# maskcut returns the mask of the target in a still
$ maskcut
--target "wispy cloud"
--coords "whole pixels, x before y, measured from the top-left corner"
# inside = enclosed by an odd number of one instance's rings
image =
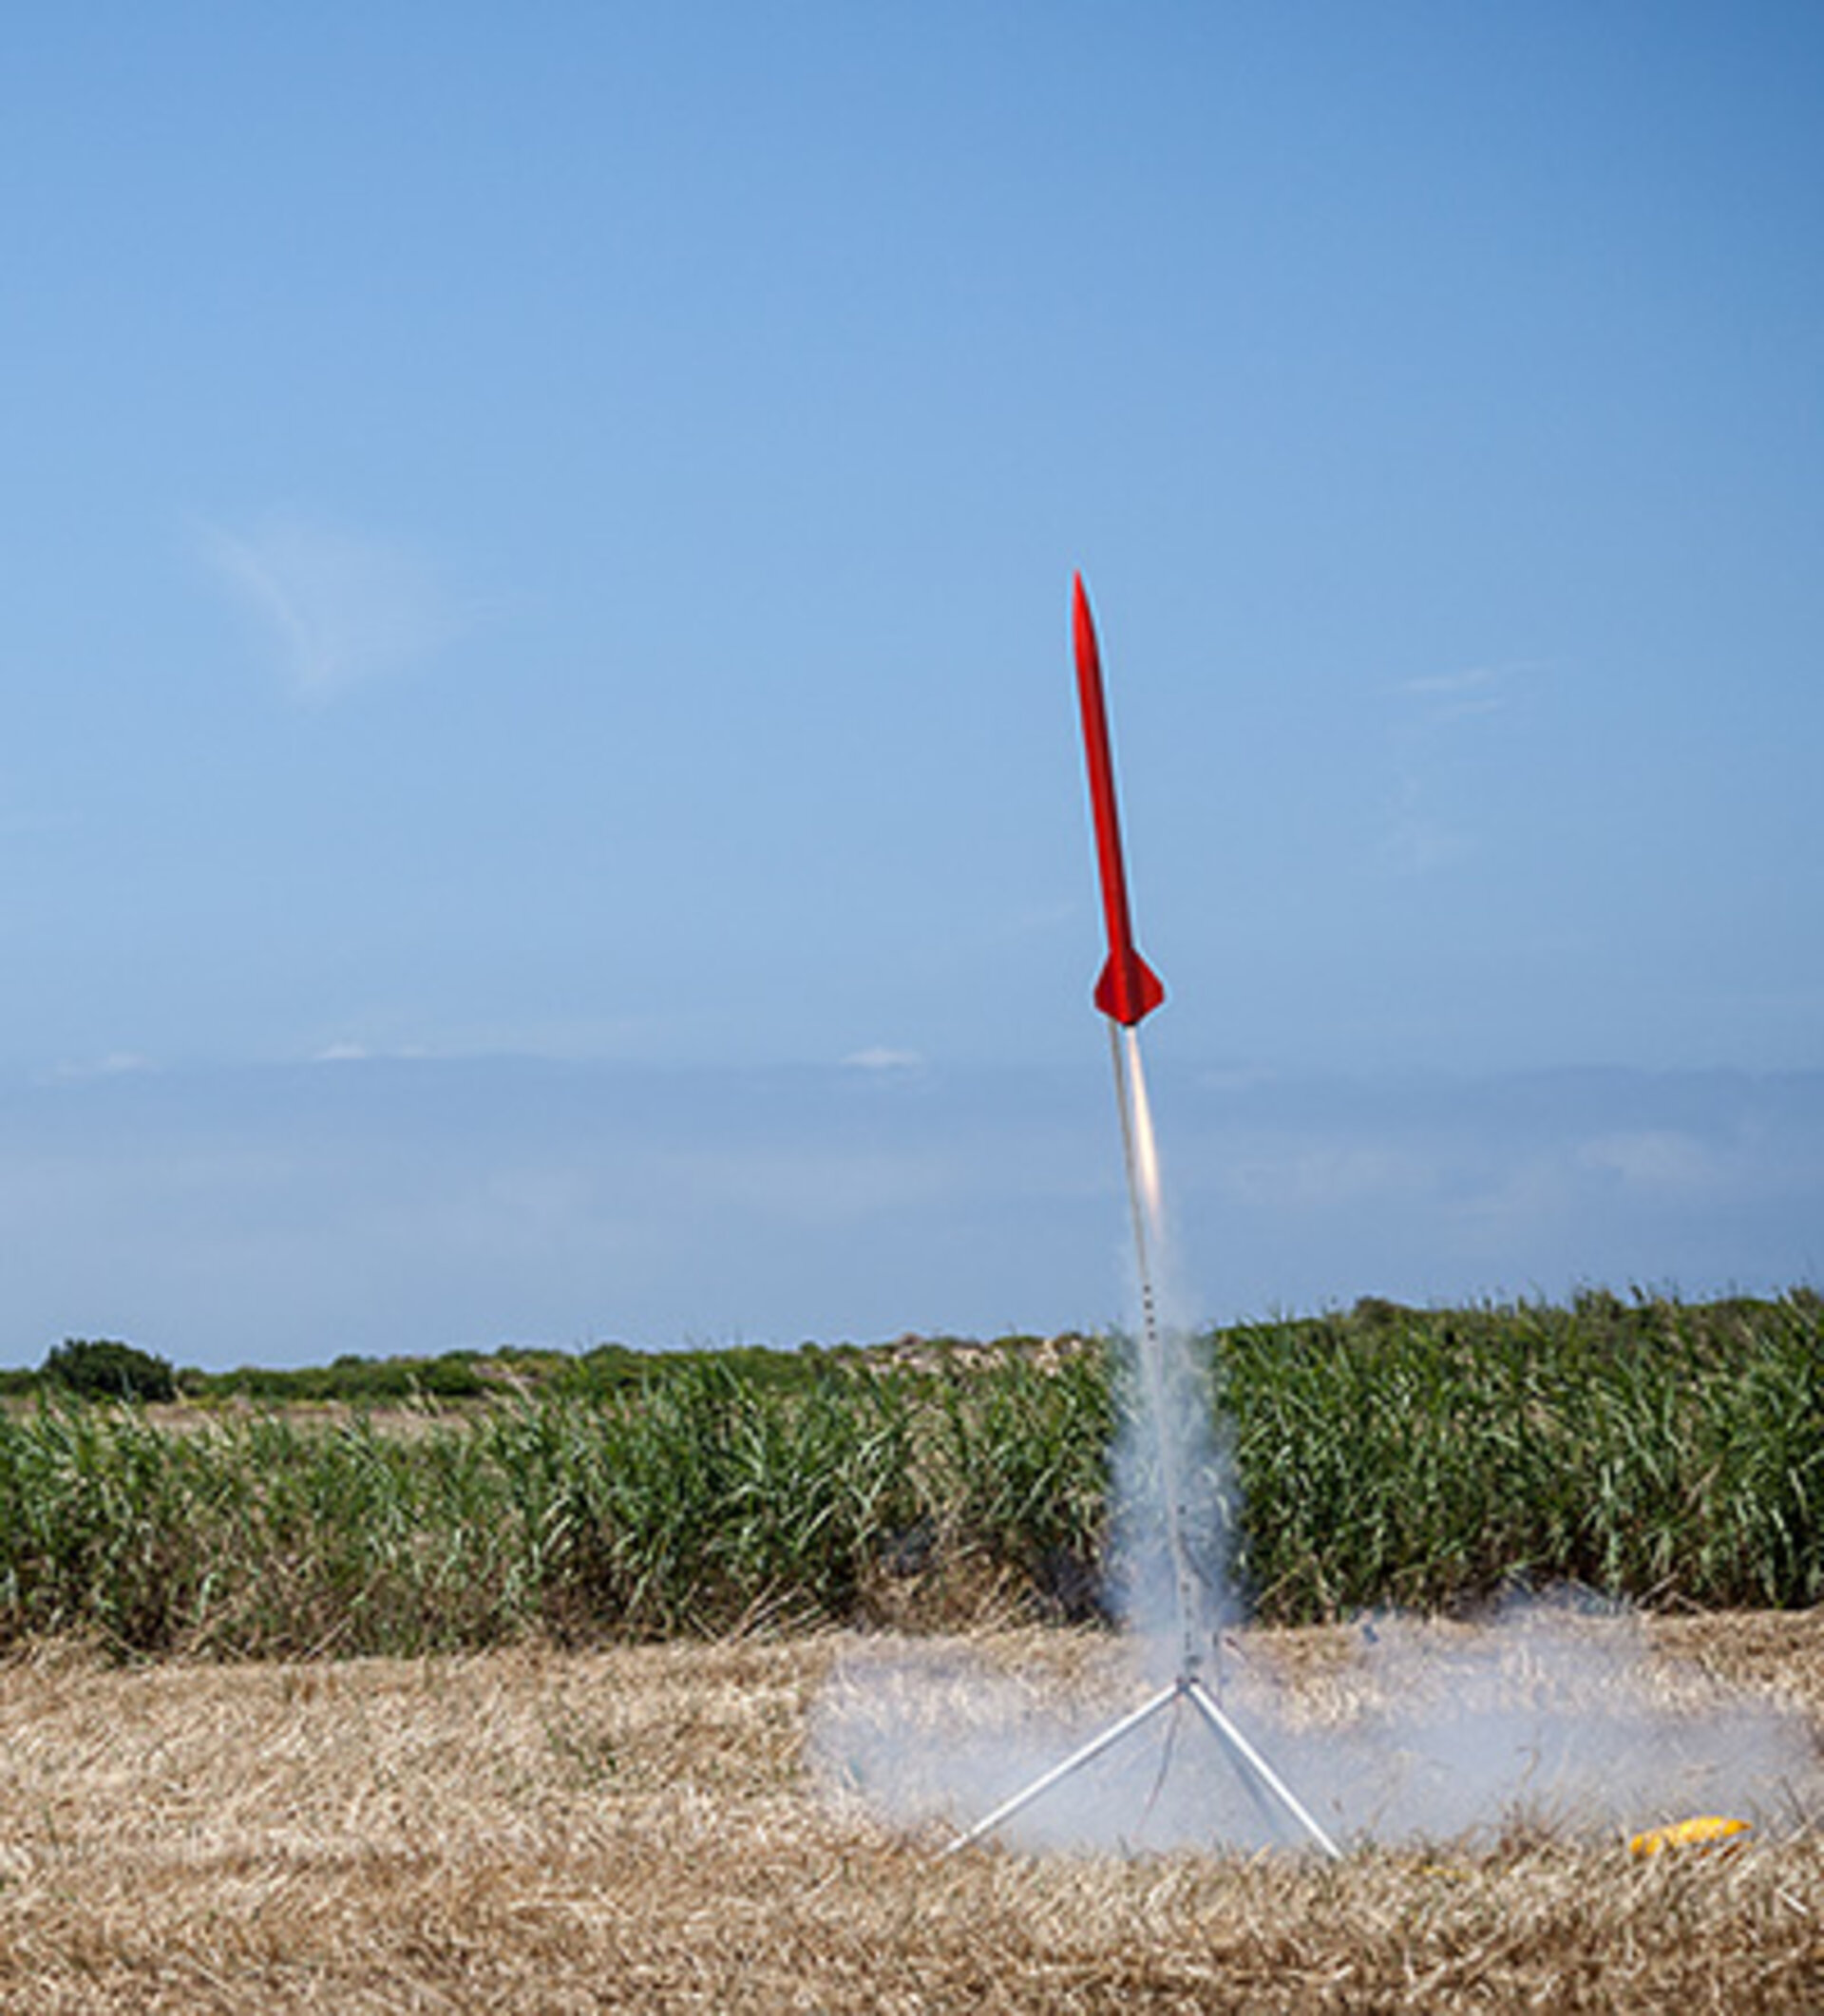
[[[922,1068],[924,1062],[922,1055],[916,1051],[877,1044],[844,1056],[842,1063],[848,1068],[878,1072],[908,1071]]]
[[[470,618],[433,564],[405,545],[287,511],[273,513],[244,527],[207,523],[198,529],[197,547],[215,575],[257,621],[294,696],[318,703],[423,660],[467,629]]]
[[[1476,840],[1471,824],[1439,808],[1437,777],[1468,725],[1488,721],[1512,707],[1528,665],[1482,665],[1404,678],[1392,689],[1400,710],[1393,732],[1395,780],[1388,796],[1386,822],[1376,852],[1383,866],[1397,875],[1424,875],[1472,853]]]
[[[1462,715],[1493,713],[1507,704],[1511,673],[1492,666],[1477,666],[1452,673],[1417,675],[1400,682],[1396,690],[1402,695],[1424,702],[1433,720],[1449,720]]]
[[[1401,770],[1390,798],[1386,824],[1376,853],[1382,866],[1396,875],[1418,876],[1434,871],[1472,851],[1473,844],[1468,831],[1428,809],[1425,783],[1416,772],[1409,769]]]
[[[311,1054],[310,1062],[329,1065],[383,1061],[419,1061],[429,1057],[434,1054],[422,1045],[378,1047],[355,1040],[337,1040],[327,1044]]]
[[[53,1067],[50,1076],[54,1082],[79,1083],[150,1071],[153,1067],[150,1059],[140,1053],[118,1051],[95,1058],[65,1061]]]

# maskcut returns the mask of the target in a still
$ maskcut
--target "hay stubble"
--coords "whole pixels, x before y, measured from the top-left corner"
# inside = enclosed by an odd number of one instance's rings
[[[1814,1838],[1759,1839],[1738,1854],[1631,1860],[1624,1848],[1519,1841],[1466,1861],[1365,1852],[1334,1869],[1281,1858],[933,1856],[825,1796],[804,1770],[805,1722],[837,1649],[823,1638],[770,1644],[671,1645],[580,1654],[527,1647],[456,1660],[118,1668],[57,1648],[0,1667],[0,2007],[24,2010],[448,2010],[1061,2011],[1490,2007],[1786,2009],[1824,2002],[1824,1850]],[[1824,1713],[1824,1621],[1798,1617],[1662,1626],[1680,1648]],[[1033,1633],[999,1640],[997,1657],[1079,1669],[1082,1641]],[[1323,1635],[1281,1641],[1288,1664],[1323,1667]]]

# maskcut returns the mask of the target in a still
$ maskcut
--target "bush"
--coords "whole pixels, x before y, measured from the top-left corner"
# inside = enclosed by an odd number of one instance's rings
[[[178,1398],[174,1369],[168,1360],[117,1341],[68,1340],[49,1352],[43,1370],[47,1379],[85,1398],[132,1400],[142,1402],[170,1401]]]

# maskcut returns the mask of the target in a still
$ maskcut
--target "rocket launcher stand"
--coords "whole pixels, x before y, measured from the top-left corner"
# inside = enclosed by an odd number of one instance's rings
[[[1142,1367],[1148,1405],[1156,1430],[1167,1539],[1176,1597],[1180,1664],[1176,1678],[1130,1713],[1120,1718],[963,1831],[941,1853],[946,1856],[982,1839],[1159,1716],[1185,1703],[1194,1710],[1223,1749],[1248,1794],[1266,1817],[1288,1819],[1300,1834],[1330,1859],[1341,1858],[1337,1844],[1223,1707],[1201,1676],[1195,1620],[1195,1583],[1184,1539],[1184,1511],[1173,1439],[1165,1417],[1160,1339],[1150,1268],[1135,1087],[1138,1075],[1137,1034],[1111,1018],[1110,1026],[1143,1311]]]
[[[1202,1716],[1256,1801],[1269,1816],[1277,1807],[1327,1858],[1341,1859],[1339,1847],[1196,1676],[1183,1674],[1138,1707],[1114,1722],[971,1826],[940,1852],[944,1857],[980,1840],[1163,1712],[1186,1701]]]

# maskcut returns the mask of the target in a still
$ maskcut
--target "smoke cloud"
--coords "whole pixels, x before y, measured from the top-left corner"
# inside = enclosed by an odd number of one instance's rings
[[[1587,1840],[1632,1833],[1700,1814],[1727,1814],[1778,1835],[1824,1810],[1824,1780],[1807,1720],[1790,1703],[1737,1693],[1696,1666],[1654,1655],[1640,1618],[1548,1601],[1514,1607],[1479,1625],[1392,1619],[1355,1630],[1225,1640],[1212,1691],[1340,1846],[1492,1848],[1515,1832]],[[856,1643],[840,1661],[813,1724],[812,1757],[830,1787],[899,1827],[960,1832],[1138,1702],[1158,1649],[1125,1639],[1046,1657],[1030,1645]],[[1195,1714],[1180,1703],[1014,1816],[996,1836],[1015,1850],[1149,1853],[1192,1847],[1245,1853],[1302,1845],[1285,1816],[1257,1796]]]

